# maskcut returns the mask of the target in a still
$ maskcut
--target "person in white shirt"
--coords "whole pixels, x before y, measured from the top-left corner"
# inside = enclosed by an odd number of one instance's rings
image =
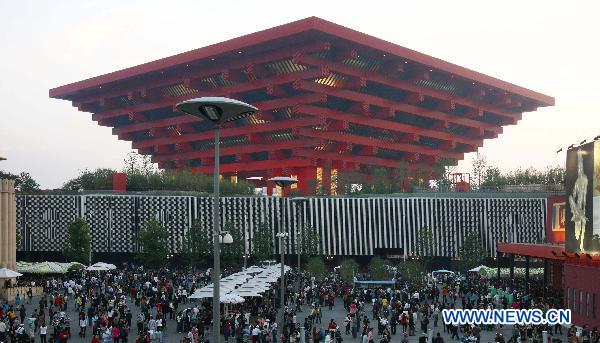
[[[4,321],[0,321],[0,342],[2,342],[6,341],[6,333],[7,327]]]
[[[46,322],[42,322],[39,328],[39,332],[40,340],[41,343],[46,343],[47,327],[48,326],[44,323]]]
[[[85,337],[87,325],[87,321],[85,317],[85,316],[81,315],[79,319],[79,323],[80,329],[79,336],[83,338]]]

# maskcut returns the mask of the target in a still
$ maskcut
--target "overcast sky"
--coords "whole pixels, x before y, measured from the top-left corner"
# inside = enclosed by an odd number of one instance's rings
[[[69,102],[48,98],[48,90],[54,87],[157,59],[313,15],[557,98],[555,106],[526,114],[516,126],[505,127],[504,133],[494,140],[487,140],[480,150],[490,162],[504,170],[532,166],[539,168],[564,162],[564,155],[555,153],[557,149],[600,135],[600,1],[356,1],[124,1],[30,1],[0,0],[0,155],[9,159],[0,163],[0,169],[15,172],[28,171],[45,188],[56,188],[85,168],[110,167],[120,169],[132,143],[117,140],[109,128],[99,126],[91,120],[91,114],[76,111]],[[460,170],[470,171],[471,155],[458,165]]]

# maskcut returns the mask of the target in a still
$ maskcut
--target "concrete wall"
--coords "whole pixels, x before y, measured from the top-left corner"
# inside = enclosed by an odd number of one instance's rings
[[[14,180],[0,180],[0,267],[15,270],[16,268],[16,202],[14,184]]]

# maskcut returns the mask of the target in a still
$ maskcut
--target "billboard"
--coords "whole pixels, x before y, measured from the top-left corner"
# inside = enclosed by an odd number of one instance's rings
[[[570,252],[600,253],[600,141],[595,141],[567,151],[565,187],[567,197],[566,208],[566,226],[565,230],[566,238],[566,250]]]

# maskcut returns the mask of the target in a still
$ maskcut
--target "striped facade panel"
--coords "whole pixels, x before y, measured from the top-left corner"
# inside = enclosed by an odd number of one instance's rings
[[[279,253],[278,232],[285,232],[284,253],[296,255],[299,240],[298,232],[306,225],[312,227],[321,239],[320,251],[324,255],[342,256],[383,254],[387,251],[401,252],[408,257],[418,255],[419,232],[424,228],[431,230],[433,242],[432,249],[435,256],[456,257],[467,233],[474,232],[479,236],[488,256],[495,256],[497,242],[510,240],[521,243],[534,243],[544,239],[546,216],[546,198],[515,198],[437,197],[310,198],[301,202],[274,197],[224,197],[220,199],[221,226],[231,223],[230,229],[239,231],[246,241],[246,249],[251,253],[254,234],[263,222],[271,231],[275,253]],[[167,228],[170,236],[169,247],[173,253],[180,251],[185,234],[194,221],[202,226],[212,240],[212,197],[132,195],[23,195],[17,197],[17,220],[22,239],[21,251],[61,251],[64,244],[66,225],[79,215],[86,219],[92,235],[92,249],[96,252],[135,252],[137,248],[137,234],[149,219],[156,219]]]

